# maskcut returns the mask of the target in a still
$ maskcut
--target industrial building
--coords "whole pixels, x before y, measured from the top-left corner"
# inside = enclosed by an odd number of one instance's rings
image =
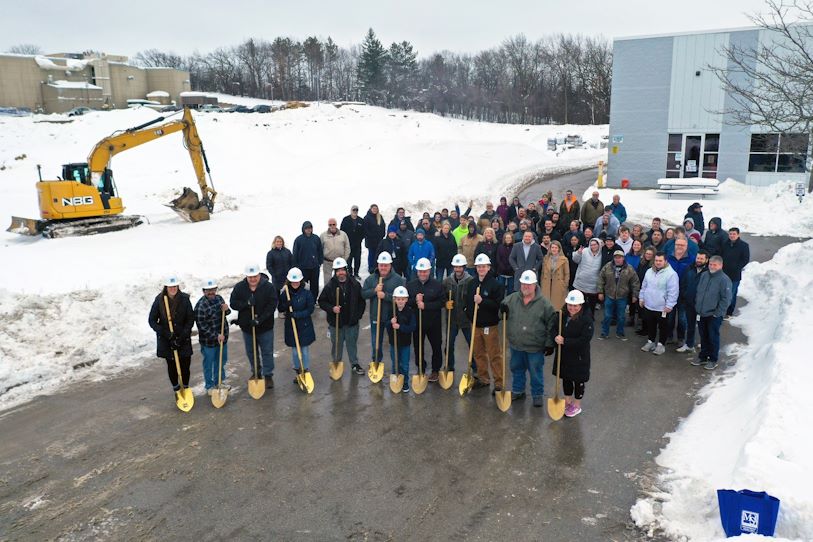
[[[59,113],[81,106],[97,109],[126,108],[129,100],[140,100],[153,99],[161,103],[180,103],[181,92],[190,91],[189,72],[170,68],[143,68],[129,64],[127,57],[100,53],[60,53],[51,55],[32,55],[0,54],[0,106],[22,108],[49,113]]]
[[[658,179],[734,179],[750,185],[765,186],[780,180],[807,181],[805,165],[810,153],[808,134],[777,134],[758,126],[737,126],[725,111],[732,109],[732,99],[710,67],[730,69],[725,51],[729,45],[751,50],[776,37],[774,32],[756,28],[615,39],[613,43],[613,62],[609,140],[608,185],[614,187],[629,183],[632,188],[657,186]]]

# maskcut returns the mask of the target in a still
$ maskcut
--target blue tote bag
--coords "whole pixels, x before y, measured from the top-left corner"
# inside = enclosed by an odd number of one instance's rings
[[[722,524],[727,537],[738,536],[742,534],[757,534],[769,536],[773,536],[776,524],[780,503],[779,499],[769,495],[765,492],[756,492],[748,490],[735,491],[731,490],[718,490],[718,499]]]

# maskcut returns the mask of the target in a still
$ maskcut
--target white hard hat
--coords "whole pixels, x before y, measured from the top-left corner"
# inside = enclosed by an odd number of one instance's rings
[[[392,264],[392,259],[391,255],[387,252],[383,252],[378,255],[377,259],[377,263],[380,264]]]
[[[179,278],[175,275],[168,275],[164,280],[163,285],[168,287],[172,286],[176,286],[178,287],[180,286],[180,282]]]
[[[212,278],[208,278],[203,281],[202,285],[202,289],[205,290],[209,289],[218,288],[218,284],[216,280]]]
[[[451,262],[452,266],[459,266],[466,267],[467,263],[466,257],[461,254],[457,254],[455,255],[454,255]]]
[[[256,276],[260,274],[260,266],[255,264],[250,264],[245,267],[245,274],[247,277],[251,277]]]
[[[526,270],[521,274],[520,279],[520,284],[537,284],[537,277],[534,271],[530,270]]]
[[[301,282],[303,279],[303,275],[301,270],[297,267],[292,267],[288,272],[286,278],[289,282]]]
[[[345,259],[340,257],[339,257],[334,260],[332,265],[332,269],[335,270],[347,267],[347,263]]]
[[[475,265],[491,265],[491,262],[489,257],[485,254],[480,253],[475,259]]]
[[[396,287],[393,293],[393,297],[409,297],[409,295],[407,289],[403,286],[400,286]]]
[[[567,296],[565,300],[565,304],[575,305],[579,305],[584,304],[585,301],[584,296],[581,291],[573,290]]]
[[[424,271],[431,270],[431,262],[426,258],[420,258],[417,262],[415,267],[416,271]]]

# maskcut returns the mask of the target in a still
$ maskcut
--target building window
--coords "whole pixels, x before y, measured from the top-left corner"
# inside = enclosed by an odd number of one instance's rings
[[[804,173],[809,140],[809,134],[786,134],[770,133],[768,134],[752,134],[749,158],[749,172],[771,172]]]

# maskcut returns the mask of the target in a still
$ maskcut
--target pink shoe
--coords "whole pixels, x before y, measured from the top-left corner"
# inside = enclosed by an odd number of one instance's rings
[[[565,416],[571,418],[576,416],[582,412],[582,409],[574,403],[570,403],[572,404],[566,406],[565,412]]]

